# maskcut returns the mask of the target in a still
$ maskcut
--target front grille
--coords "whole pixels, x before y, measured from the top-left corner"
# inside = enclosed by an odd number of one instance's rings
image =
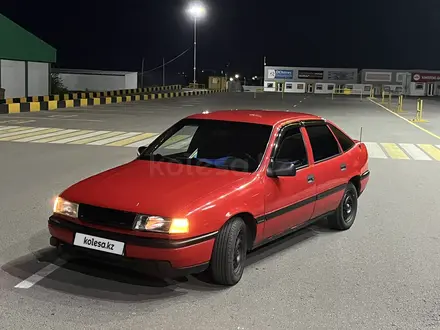
[[[80,204],[78,214],[79,219],[86,222],[107,226],[128,229],[132,229],[132,228],[136,215],[135,213],[117,210],[105,208],[84,204]]]

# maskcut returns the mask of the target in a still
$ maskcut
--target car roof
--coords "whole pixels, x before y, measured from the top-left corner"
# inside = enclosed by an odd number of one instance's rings
[[[231,121],[255,124],[261,124],[273,126],[279,123],[294,121],[317,120],[323,120],[323,118],[315,115],[305,113],[274,110],[276,111],[268,110],[240,110],[228,110],[206,111],[202,113],[192,115],[187,117],[187,119],[197,119],[214,120]]]

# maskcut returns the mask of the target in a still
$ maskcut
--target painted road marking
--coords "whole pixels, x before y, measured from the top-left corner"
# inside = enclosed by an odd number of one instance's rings
[[[428,144],[418,144],[418,146],[422,149],[434,159],[438,161],[440,161],[440,149],[436,148],[435,146]]]
[[[16,128],[18,128],[18,126],[3,126],[5,127],[0,126],[0,131],[4,130],[8,130]]]
[[[60,136],[45,138],[34,141],[34,142],[39,143],[50,143],[59,139],[84,134],[91,131],[74,131],[76,132],[72,132],[64,134]]]
[[[113,142],[117,141],[121,139],[125,139],[128,138],[141,134],[140,132],[130,132],[132,133],[127,133],[114,137],[96,141],[94,142],[88,143],[91,145],[104,145],[109,144]]]
[[[124,147],[137,148],[141,146],[147,146],[155,140],[160,133],[138,132],[110,131],[99,131],[87,130],[32,127],[0,126],[0,141],[17,142],[44,143],[63,144],[86,145]],[[415,160],[420,161],[435,160],[440,161],[440,145],[436,146],[429,144],[392,143],[364,142],[368,150],[369,158],[374,159],[378,159]],[[190,135],[182,135],[178,134],[171,139],[162,148],[173,150],[186,147],[191,137]]]
[[[406,152],[409,156],[415,160],[427,160],[431,161],[432,159],[421,150],[416,145],[412,144],[401,143],[400,145]]]
[[[31,128],[27,127],[20,130],[16,129],[13,130],[18,130],[11,133],[0,134],[0,138],[7,137],[15,135],[17,135],[21,134],[25,132],[29,133],[31,132],[35,132],[45,130],[48,128],[35,128],[29,129]]]
[[[13,133],[11,132],[22,131],[29,129],[28,127],[15,127],[17,128],[7,129],[6,129],[0,132],[0,134]]]
[[[86,138],[68,143],[69,144],[78,144],[76,145],[85,144],[89,144],[92,142],[102,140],[102,139],[118,135],[121,135],[125,133],[123,132],[108,132],[110,133],[101,134],[101,135],[96,137]]]
[[[377,143],[369,142],[364,142],[367,148],[370,159],[371,158],[387,159],[388,158],[384,151],[381,148]]]
[[[50,264],[29,277],[16,285],[15,288],[24,289],[28,289],[32,287],[37,283],[55,271],[60,268],[60,267],[64,262],[60,261],[60,265]]]
[[[108,131],[96,131],[98,132],[93,132],[83,135],[76,136],[72,137],[64,138],[64,137],[60,140],[56,140],[51,143],[55,143],[62,144],[68,143],[82,139],[87,138],[98,136],[110,132]]]
[[[394,143],[382,143],[381,145],[383,146],[385,150],[391,158],[396,159],[409,159],[409,158],[402,149],[401,149]]]
[[[420,126],[398,114],[379,103],[371,99],[370,100],[371,102],[379,106],[390,113],[396,116],[410,124],[417,128],[434,137],[438,139],[440,139],[440,136],[435,134],[428,130]]]
[[[67,131],[76,131],[74,130],[61,130],[51,133],[49,133],[41,135],[33,136],[24,138],[17,140],[14,141],[17,142],[29,142],[41,139],[42,138],[46,138],[54,136],[58,136],[61,135],[66,134]]]
[[[153,133],[145,133],[136,136],[120,140],[108,144],[108,146],[124,146],[140,141],[144,140],[153,136]]]
[[[143,140],[127,145],[125,146],[128,147],[132,147],[139,148],[141,146],[146,146],[153,142],[158,136],[158,133],[150,138]]]
[[[54,132],[56,131],[60,131],[61,129],[54,128],[50,129],[46,128],[38,131],[29,132],[32,130],[23,131],[19,133],[21,134],[15,134],[11,136],[5,137],[0,138],[0,141],[9,141],[17,139],[39,135],[42,133],[44,134]]]

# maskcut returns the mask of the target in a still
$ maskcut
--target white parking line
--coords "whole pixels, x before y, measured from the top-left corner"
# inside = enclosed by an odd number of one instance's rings
[[[152,137],[147,139],[130,144],[125,147],[137,147],[137,148],[141,146],[146,146],[148,145],[155,140],[158,136],[159,135],[156,135]]]
[[[102,145],[106,144],[120,140],[127,138],[129,138],[143,133],[138,132],[134,132],[132,133],[128,133],[114,137],[89,143],[89,145]]]
[[[60,266],[65,262],[60,262],[59,265],[51,264],[50,264],[21,282],[15,286],[15,288],[24,289],[28,289],[30,288],[43,279],[53,272],[60,268]]]
[[[51,133],[49,133],[41,135],[33,136],[25,138],[19,139],[20,140],[15,140],[15,142],[31,142],[39,139],[51,137],[59,135],[63,135],[70,132],[76,131],[77,130],[69,129],[67,130],[63,130]]]
[[[3,126],[5,127],[0,127],[0,130],[4,130],[11,129],[19,127],[20,126]]]
[[[433,160],[420,149],[415,145],[413,144],[409,144],[401,143],[400,145],[413,159],[418,160],[428,160],[430,161]]]
[[[110,131],[96,131],[98,132],[93,132],[82,135],[66,138],[59,140],[53,141],[50,143],[61,144],[68,143],[79,140],[85,138],[87,138],[102,135],[109,132]]]
[[[387,156],[378,144],[374,142],[364,142],[364,143],[366,146],[370,157],[374,158],[387,159]]]

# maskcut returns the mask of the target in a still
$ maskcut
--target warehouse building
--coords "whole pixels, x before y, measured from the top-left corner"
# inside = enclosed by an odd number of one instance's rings
[[[402,93],[411,96],[435,96],[440,95],[440,71],[418,70],[394,70],[372,69],[365,69],[360,72],[361,83],[366,84],[373,84],[376,94],[379,94],[382,89],[396,93]]]
[[[6,17],[0,14],[0,95],[0,99],[11,98],[18,98],[30,96],[37,96],[48,95],[50,92],[50,69],[51,63],[56,63],[56,50],[52,47]]]
[[[436,96],[440,95],[440,71],[424,70],[397,70],[375,69],[365,69],[361,70],[349,68],[321,68],[299,67],[265,66],[264,73],[264,91],[269,92],[299,93],[330,94],[336,91],[343,91],[350,90],[350,94],[362,95],[370,95],[371,91],[376,95],[381,95],[382,91],[413,96]]]

